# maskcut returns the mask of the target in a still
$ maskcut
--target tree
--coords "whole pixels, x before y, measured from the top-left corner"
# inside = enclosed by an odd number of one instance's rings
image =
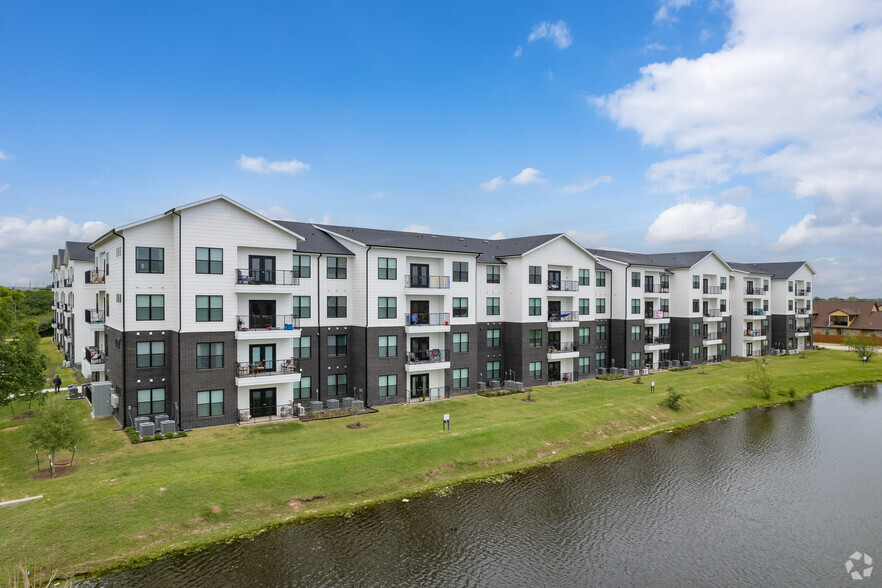
[[[41,392],[45,383],[44,377],[46,366],[46,357],[39,351],[39,339],[35,320],[21,317],[16,309],[21,297],[21,293],[4,289],[0,294],[0,406],[11,403],[17,396],[24,395],[31,401],[36,397],[42,398]]]
[[[74,453],[77,445],[81,444],[84,437],[84,431],[81,421],[77,419],[74,413],[75,405],[58,396],[52,398],[37,410],[34,419],[30,422],[27,435],[31,447],[36,450],[45,449],[50,453],[50,476],[54,476],[55,470],[55,453],[60,450],[68,450]],[[72,454],[71,465],[74,460]]]
[[[845,344],[849,350],[855,353],[861,358],[866,357],[868,361],[879,349],[879,344],[872,338],[861,335],[850,335],[844,340]]]
[[[754,368],[747,374],[746,379],[748,388],[756,393],[760,394],[763,398],[768,399],[771,397],[774,378],[769,367],[763,362],[758,360],[754,362]]]

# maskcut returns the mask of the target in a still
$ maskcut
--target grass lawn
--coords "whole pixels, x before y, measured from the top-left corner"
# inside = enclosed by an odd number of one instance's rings
[[[39,348],[42,353],[48,358],[46,364],[46,388],[54,388],[52,381],[56,374],[60,375],[62,380],[62,389],[66,389],[69,384],[78,384],[73,375],[75,372],[82,378],[78,371],[70,368],[61,368],[60,366],[64,359],[63,353],[59,352],[50,337],[42,337]]]
[[[882,357],[863,366],[854,354],[841,351],[820,351],[768,359],[768,368],[776,378],[775,393],[769,401],[744,389],[744,379],[754,362],[729,362],[686,371],[655,374],[636,386],[633,378],[616,381],[590,381],[534,389],[531,403],[521,394],[490,398],[469,396],[442,402],[380,408],[378,413],[359,417],[368,428],[346,429],[356,418],[193,430],[187,438],[132,445],[111,419],[91,420],[86,400],[73,401],[89,433],[89,442],[77,452],[74,474],[50,480],[34,480],[35,457],[24,441],[25,421],[0,420],[0,501],[42,494],[44,499],[2,510],[4,532],[0,537],[0,562],[25,563],[42,573],[102,571],[245,534],[298,518],[353,510],[366,504],[409,496],[438,487],[496,475],[633,440],[657,432],[739,412],[746,408],[789,400],[788,390],[793,387],[796,398],[839,385],[882,379]],[[679,413],[658,406],[668,385],[685,394]],[[451,432],[441,432],[443,413],[451,414]],[[649,379],[656,381],[656,395],[649,395]]]

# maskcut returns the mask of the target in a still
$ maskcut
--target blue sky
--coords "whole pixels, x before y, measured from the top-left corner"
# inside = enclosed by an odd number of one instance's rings
[[[508,2],[416,3],[162,2],[6,3],[0,6],[0,266],[5,284],[48,281],[49,257],[66,239],[87,240],[106,229],[220,192],[272,217],[488,237],[567,231],[588,246],[653,251],[714,248],[730,261],[808,260],[819,273],[815,290],[820,295],[882,296],[882,260],[867,244],[882,244],[882,66],[882,12],[877,1],[746,1],[655,0],[643,2]]]

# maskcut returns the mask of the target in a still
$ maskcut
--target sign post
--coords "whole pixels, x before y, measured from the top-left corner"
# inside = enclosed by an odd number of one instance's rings
[[[653,380],[651,383],[651,394],[654,394],[655,383]]]
[[[449,431],[450,429],[450,417],[449,413],[445,413],[443,416],[442,430],[446,430]]]

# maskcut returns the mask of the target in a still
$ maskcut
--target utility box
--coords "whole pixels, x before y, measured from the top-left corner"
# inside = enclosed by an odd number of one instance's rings
[[[310,412],[313,414],[317,414],[323,412],[323,403],[320,401],[310,401]]]
[[[328,399],[326,404],[329,411],[334,411],[339,410],[340,406],[340,404],[339,400],[335,399]]]
[[[110,382],[93,382],[91,386],[92,391],[91,412],[92,418],[102,418],[112,415],[113,409],[111,402],[111,396],[114,385]]]
[[[155,435],[156,431],[156,427],[154,423],[150,421],[144,421],[140,423],[139,434],[142,438],[147,437],[151,437]]]
[[[167,419],[160,423],[160,432],[164,435],[170,433],[176,433],[176,424],[174,420]]]
[[[347,410],[351,410],[352,408],[352,403],[354,399],[355,398],[349,397],[343,397],[341,405],[342,409]]]
[[[161,423],[164,421],[169,420],[169,415],[165,414],[160,414],[158,415],[154,415],[154,419],[153,420],[157,430],[161,430]]]
[[[360,400],[354,400],[352,404],[352,410],[356,412],[356,413],[360,412],[364,410],[364,402]]]

